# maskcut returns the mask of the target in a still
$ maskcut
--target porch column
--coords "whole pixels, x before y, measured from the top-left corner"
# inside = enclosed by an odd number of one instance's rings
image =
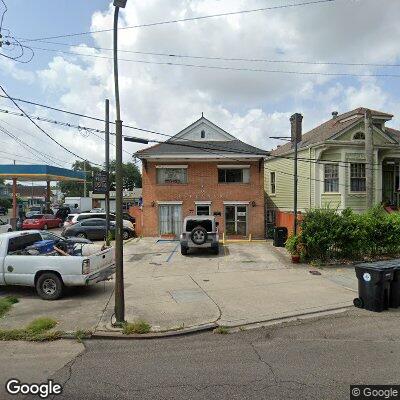
[[[12,179],[13,185],[12,193],[13,197],[13,207],[12,216],[14,219],[17,218],[17,179],[15,178]]]
[[[47,181],[46,184],[47,184],[46,189],[46,212],[50,212],[50,198],[51,194],[50,185],[50,181]]]

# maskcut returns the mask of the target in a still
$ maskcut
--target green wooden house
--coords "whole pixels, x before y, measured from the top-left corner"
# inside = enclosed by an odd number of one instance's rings
[[[365,116],[367,109],[359,108],[342,114],[333,111],[330,119],[305,134],[301,133],[301,118],[297,122],[300,126],[292,128],[292,141],[273,150],[265,162],[265,184],[267,208],[267,224],[280,224],[282,214],[293,212],[293,203],[294,141],[297,134],[298,146],[298,211],[303,212],[311,208],[330,207],[342,210],[348,207],[359,213],[366,210],[366,177]],[[395,207],[400,207],[399,175],[400,161],[400,131],[387,127],[394,115],[370,109],[372,124],[373,179],[372,183],[374,204],[383,204]]]

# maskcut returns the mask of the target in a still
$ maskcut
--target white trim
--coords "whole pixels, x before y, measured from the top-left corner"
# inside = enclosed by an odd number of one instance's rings
[[[188,165],[156,165],[156,168],[161,169],[177,169],[188,168]]]
[[[157,204],[160,205],[182,205],[183,203],[183,201],[157,201]]]
[[[246,169],[250,168],[250,165],[240,165],[237,164],[233,165],[217,165],[217,168],[220,169]]]
[[[213,203],[210,201],[195,201],[195,203],[194,201],[195,205],[210,205]]]
[[[223,204],[226,205],[249,205],[250,203],[250,201],[224,201]]]
[[[185,153],[179,154],[175,153],[175,154],[164,155],[160,154],[152,155],[143,155],[137,154],[138,158],[146,160],[162,160],[165,162],[170,159],[175,160],[188,160],[193,161],[197,160],[201,161],[206,160],[216,160],[220,161],[228,158],[232,158],[236,159],[239,158],[250,161],[257,161],[261,158],[266,158],[267,155],[260,154],[256,154],[253,156],[248,153],[226,153],[225,155],[218,156],[217,152],[216,154],[210,153],[209,155],[205,154],[191,154]],[[223,152],[220,154],[225,154]]]

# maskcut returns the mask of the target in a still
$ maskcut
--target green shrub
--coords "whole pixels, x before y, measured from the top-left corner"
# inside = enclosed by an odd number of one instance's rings
[[[312,210],[306,213],[301,224],[301,233],[297,239],[296,245],[302,249],[302,255],[308,260],[352,259],[356,260],[371,257],[386,255],[400,255],[400,213],[388,214],[382,207],[377,206],[362,214],[356,214],[348,208],[340,213],[335,210],[329,209],[320,209]],[[290,239],[288,251],[292,248],[294,239]]]
[[[300,237],[297,235],[290,235],[285,243],[285,247],[291,255],[299,255],[300,253]]]
[[[0,206],[2,207],[6,207],[4,208],[8,209],[12,208],[12,199],[8,198],[2,198],[4,197],[0,198]]]

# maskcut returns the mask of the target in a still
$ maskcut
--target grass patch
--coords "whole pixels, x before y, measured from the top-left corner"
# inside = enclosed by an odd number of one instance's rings
[[[149,333],[151,329],[151,325],[146,322],[147,321],[141,320],[139,320],[132,323],[128,323],[124,324],[122,331],[122,333],[127,335],[136,333],[137,334],[144,334]]]
[[[91,338],[92,332],[88,330],[84,330],[80,329],[75,332],[75,336],[76,340],[80,343],[85,339]]]
[[[229,334],[229,332],[228,328],[223,326],[220,326],[216,328],[213,331],[213,333],[218,334]]]
[[[50,341],[58,339],[61,337],[62,333],[61,331],[49,331],[56,326],[57,322],[50,318],[39,318],[34,320],[24,328],[20,329],[10,329],[0,330],[0,340],[7,341],[15,340],[36,341]]]
[[[18,303],[19,301],[16,297],[12,296],[6,296],[8,297],[1,298],[0,301],[0,318],[2,317],[11,309],[12,305]]]

